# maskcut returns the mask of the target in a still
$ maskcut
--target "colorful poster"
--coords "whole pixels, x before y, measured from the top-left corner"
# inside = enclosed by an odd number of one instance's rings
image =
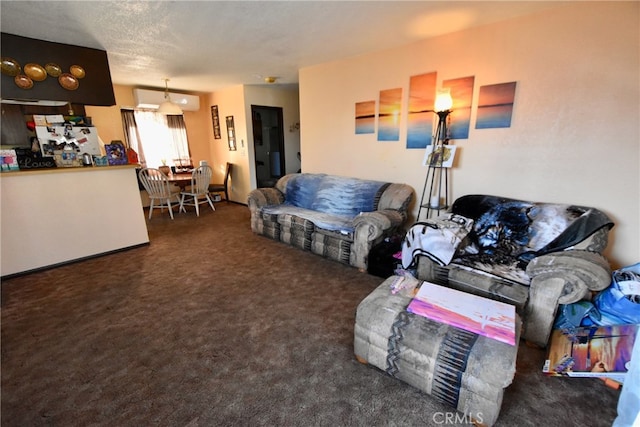
[[[378,120],[378,141],[399,141],[401,110],[402,87],[397,89],[381,90],[380,94]]]
[[[433,130],[435,93],[437,72],[433,72],[410,77],[408,113],[407,138],[406,149],[420,148],[424,148],[431,144]]]
[[[471,110],[473,97],[474,81],[474,76],[460,78],[447,80],[443,81],[443,88],[449,88],[453,103],[452,110],[448,118],[449,122],[448,128],[449,138],[454,140],[459,139],[468,139],[471,119]]]
[[[423,282],[418,292],[407,308],[409,312],[426,317],[435,321],[456,327],[512,345],[516,345],[515,306],[431,283]]]
[[[497,128],[507,128],[511,126],[512,115],[515,96],[516,82],[506,83],[482,86],[480,87],[479,98],[476,122],[476,129]]]
[[[363,102],[359,102],[355,104],[355,134],[370,134],[375,133],[375,101],[367,101]]]
[[[628,324],[626,325],[579,327],[570,329],[556,329],[552,331],[547,359],[543,368],[543,372],[552,375],[560,375],[578,377],[601,377],[610,378],[622,382],[630,366],[632,352],[639,325]]]

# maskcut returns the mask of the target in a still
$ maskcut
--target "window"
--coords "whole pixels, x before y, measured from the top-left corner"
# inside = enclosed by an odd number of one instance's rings
[[[138,153],[140,163],[145,167],[156,168],[164,164],[171,166],[176,164],[183,165],[190,162],[190,153],[183,115],[163,115],[156,112],[143,110],[121,110],[125,134],[129,146]]]

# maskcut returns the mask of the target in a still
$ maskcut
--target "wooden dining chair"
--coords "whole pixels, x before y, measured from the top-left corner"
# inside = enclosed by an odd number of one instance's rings
[[[196,211],[197,216],[199,216],[199,205],[208,203],[214,212],[215,208],[209,194],[208,188],[213,172],[210,166],[206,165],[202,165],[192,171],[191,185],[185,188],[180,194],[180,212],[186,212],[185,206],[194,206]]]
[[[209,193],[217,193],[224,192],[226,202],[230,201],[229,200],[228,187],[228,183],[232,170],[234,164],[227,162],[226,165],[224,180],[222,184],[210,184],[208,190]]]
[[[179,203],[180,189],[170,184],[167,176],[158,169],[150,168],[144,168],[138,173],[139,180],[147,192],[150,200],[149,214],[148,218],[151,219],[154,207],[160,207],[162,210],[165,206],[168,208],[171,218],[174,219],[173,212],[173,206],[178,206]],[[172,200],[176,204],[172,206]]]

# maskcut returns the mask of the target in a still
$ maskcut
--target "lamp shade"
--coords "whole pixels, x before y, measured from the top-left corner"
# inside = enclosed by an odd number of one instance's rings
[[[166,100],[160,104],[158,109],[158,113],[165,115],[182,115],[183,113],[182,109],[176,104],[172,102],[167,97],[167,100]]]
[[[437,91],[434,109],[437,112],[446,111],[452,109],[453,101],[450,93],[450,89],[444,88]]]
[[[171,101],[169,94],[168,87],[168,83],[169,79],[165,77],[165,88],[164,101],[160,104],[158,109],[158,113],[165,115],[182,115],[183,113],[182,109],[176,104]]]

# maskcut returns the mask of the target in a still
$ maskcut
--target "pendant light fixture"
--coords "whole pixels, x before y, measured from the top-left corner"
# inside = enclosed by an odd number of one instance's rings
[[[158,109],[158,113],[165,115],[182,115],[183,113],[182,109],[176,104],[171,101],[168,90],[168,83],[169,79],[165,77],[165,94],[164,96],[165,100],[160,104]]]

